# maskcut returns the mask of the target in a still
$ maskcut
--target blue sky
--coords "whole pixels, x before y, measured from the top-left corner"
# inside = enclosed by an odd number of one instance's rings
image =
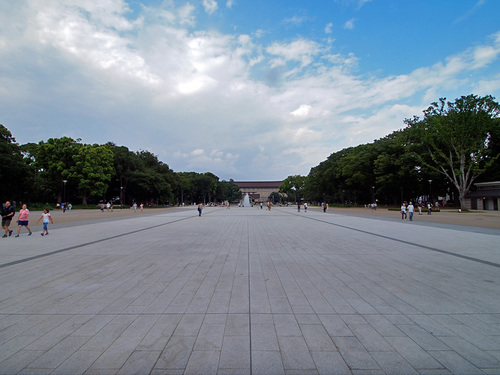
[[[370,142],[403,127],[405,118],[420,114],[430,103],[444,96],[450,100],[469,94],[500,96],[500,0],[455,1],[329,0],[316,1],[206,0],[186,1],[164,0],[57,0],[31,1],[0,1],[0,122],[9,128],[20,144],[65,136],[82,139],[84,143],[104,143],[111,141],[135,151],[148,149],[176,171],[213,172],[222,179],[249,180],[279,180],[295,174],[307,175],[311,168],[342,148]]]

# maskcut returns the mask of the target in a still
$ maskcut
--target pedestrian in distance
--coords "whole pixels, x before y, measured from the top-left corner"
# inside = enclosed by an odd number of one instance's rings
[[[29,231],[28,235],[32,235],[32,231],[28,225],[28,221],[29,211],[26,204],[23,204],[21,209],[19,212],[18,224],[18,228],[17,233],[15,237],[19,237],[22,226],[27,227],[25,228]]]
[[[409,215],[409,220],[412,221],[413,219],[414,211],[414,207],[411,201],[410,202],[407,208]]]
[[[307,208],[308,208],[307,202],[305,202],[304,205],[304,211],[307,212]]]
[[[197,207],[198,212],[200,217],[202,216],[203,204],[204,203],[199,203]]]
[[[4,233],[3,238],[6,238],[7,236],[11,236],[13,231],[9,229],[9,227],[13,218],[15,214],[15,208],[11,205],[10,201],[6,201],[2,206],[1,217],[2,215],[2,228],[4,229]]]
[[[300,214],[300,201],[297,205],[297,209]]]
[[[53,224],[53,220],[50,214],[48,209],[44,209],[42,214],[40,218],[38,219],[37,223],[41,220],[43,219],[43,230],[41,234],[43,236],[45,236],[49,234],[48,230],[48,226],[49,222],[52,224]]]
[[[405,221],[407,220],[407,209],[406,204],[404,201],[401,207],[401,210],[402,220]]]

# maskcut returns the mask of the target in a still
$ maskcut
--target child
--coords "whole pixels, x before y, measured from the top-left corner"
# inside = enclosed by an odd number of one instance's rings
[[[48,209],[44,209],[43,212],[43,213],[39,219],[38,218],[37,224],[42,218],[43,220],[43,230],[41,234],[42,236],[47,235],[49,234],[48,229],[48,225],[49,221],[52,225],[53,223],[53,221]]]
[[[28,221],[29,211],[27,208],[26,204],[22,204],[22,208],[19,212],[18,225],[17,235],[14,237],[19,237],[22,225],[23,226],[25,226],[29,233],[28,235],[32,235],[32,231],[28,225]]]

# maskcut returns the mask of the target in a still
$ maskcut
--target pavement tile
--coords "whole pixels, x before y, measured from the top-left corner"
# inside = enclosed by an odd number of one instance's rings
[[[429,351],[430,354],[438,361],[445,366],[448,370],[454,374],[461,375],[480,374],[481,370],[468,361],[456,352],[443,350],[444,351]]]
[[[154,367],[154,369],[174,370],[185,369],[193,348],[194,344],[196,340],[196,336],[172,336],[160,356]]]
[[[316,351],[312,350],[311,353],[319,374],[322,375],[341,375],[350,374],[351,372],[349,368],[339,352],[335,351]]]
[[[304,325],[300,325],[301,330],[304,338],[310,351],[328,351],[330,352],[337,351],[331,337],[330,337],[325,329],[322,325],[318,324],[306,324]]]
[[[392,351],[394,352],[375,352],[371,354],[377,362],[387,375],[413,374],[418,375],[418,373],[399,353]]]
[[[414,341],[407,337],[386,337],[386,339],[399,354],[403,356],[408,363],[418,370],[427,369],[440,369],[444,367],[438,362],[426,351],[414,342]]]
[[[278,337],[284,367],[288,373],[289,370],[300,370],[304,371],[309,370],[316,370],[316,367],[312,358],[311,354],[303,337],[294,336],[292,337]]]
[[[250,360],[251,356],[250,351],[250,340],[249,336],[225,336],[224,338],[222,350],[220,358],[219,367],[222,369],[250,369]]]
[[[285,375],[285,370],[284,370],[280,352],[279,350],[252,350],[252,375]]]

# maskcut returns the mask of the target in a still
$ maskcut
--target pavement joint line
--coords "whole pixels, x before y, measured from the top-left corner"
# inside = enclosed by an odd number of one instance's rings
[[[253,365],[252,358],[252,322],[251,305],[252,307],[251,298],[252,295],[251,290],[251,270],[250,247],[250,233],[248,219],[246,220],[247,234],[247,263],[248,281],[247,286],[248,284],[248,304],[249,310],[248,314],[249,328],[249,362],[250,374],[252,374]]]
[[[111,236],[106,238],[96,240],[80,244],[57,250],[51,252],[45,253],[30,257],[21,259],[14,261],[2,264],[0,264],[0,269],[38,259],[68,251],[109,240],[133,234],[167,225],[194,218],[194,215],[189,217],[183,217],[183,218],[152,226]]]
[[[371,232],[360,229],[347,226],[340,224],[333,223],[328,221],[307,216],[299,215],[295,213],[286,212],[287,214],[307,219],[316,221],[335,226],[342,228],[351,230],[370,235],[382,238],[401,243],[408,245],[406,241],[384,235]],[[413,246],[440,253],[453,256],[483,264],[492,266],[500,268],[500,264],[464,255],[445,250],[440,249],[425,245],[412,243],[411,245]]]

